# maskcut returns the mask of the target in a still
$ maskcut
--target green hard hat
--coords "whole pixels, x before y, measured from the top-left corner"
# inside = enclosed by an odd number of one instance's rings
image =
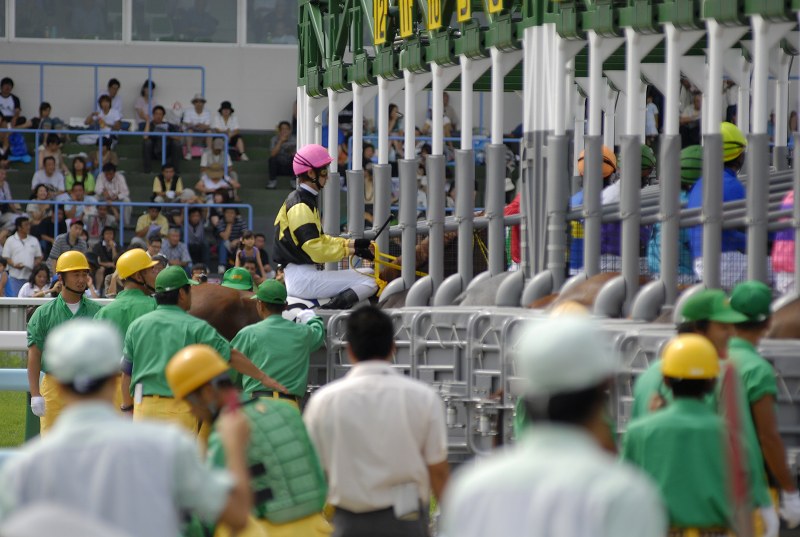
[[[642,171],[656,167],[656,157],[653,149],[649,146],[645,144],[641,144],[641,165]]]
[[[240,267],[235,267],[227,270],[223,276],[222,286],[239,290],[252,290],[253,284],[251,274],[247,269]]]
[[[739,283],[732,291],[730,302],[732,308],[741,313],[747,316],[749,321],[754,322],[762,322],[769,318],[771,313],[772,291],[770,287],[759,281],[750,280]]]
[[[701,145],[693,145],[685,148],[680,152],[681,175],[681,182],[685,184],[693,184],[702,176],[703,154],[703,149]]]
[[[683,305],[681,313],[682,318],[681,322],[692,322],[705,320],[728,324],[735,324],[748,321],[748,317],[737,311],[731,306],[730,301],[724,291],[716,289],[706,289],[698,292],[687,299]]]
[[[189,279],[185,271],[181,266],[173,265],[161,271],[156,278],[155,285],[155,292],[160,293],[167,292],[182,288],[187,285],[197,285],[199,282]]]
[[[255,295],[251,297],[251,301],[257,299],[266,303],[282,305],[282,304],[286,304],[287,294],[286,286],[281,282],[274,279],[270,279],[265,281],[259,286]]]

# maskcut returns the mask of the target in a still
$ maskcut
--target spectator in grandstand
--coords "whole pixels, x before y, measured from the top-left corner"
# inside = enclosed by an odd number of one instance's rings
[[[48,102],[42,102],[39,107],[39,116],[32,118],[24,128],[41,129],[55,130],[58,129],[65,129],[66,125],[64,121],[57,117],[52,117],[52,105]]]
[[[264,268],[266,272],[265,277],[269,279],[275,277],[275,274],[270,264],[268,255],[266,249],[266,238],[264,234],[260,233],[256,233],[254,236],[254,245],[258,252],[261,264]]]
[[[203,216],[203,211],[198,207],[194,207],[189,210],[188,217],[188,231],[189,239],[187,245],[193,264],[202,263],[207,267],[210,262],[210,249],[206,234],[206,229],[207,223]]]
[[[223,212],[223,217],[217,224],[215,229],[217,240],[217,244],[219,272],[222,273],[229,267],[229,260],[237,251],[239,247],[241,238],[246,230],[246,224],[236,208],[225,208]]]
[[[42,298],[48,295],[50,288],[50,270],[46,264],[40,263],[33,268],[29,279],[20,289],[17,295],[20,298]]]
[[[156,137],[145,135],[143,142],[143,173],[150,173],[152,159],[162,160],[162,148],[166,143],[166,153],[163,157],[168,161],[172,163],[176,172],[180,172],[179,168],[181,144],[178,138],[166,136],[166,142],[162,141],[162,136],[156,136]],[[145,123],[144,132],[167,133],[176,131],[177,127],[171,125],[164,120],[165,110],[162,106],[158,105],[153,108],[152,119],[148,119]]]
[[[345,377],[326,385],[314,393],[305,408],[304,420],[328,479],[328,503],[336,508],[333,521],[338,535],[370,535],[376,537],[395,535],[427,536],[430,495],[440,500],[449,475],[444,404],[435,391],[426,384],[398,373],[390,365],[395,348],[393,322],[387,314],[370,305],[351,312],[347,320],[347,349],[353,368]],[[464,535],[464,532],[454,531],[449,535]],[[381,430],[380,439],[374,435]]]
[[[245,152],[245,148],[244,141],[239,132],[240,127],[238,119],[235,115],[230,101],[223,101],[213,122],[212,127],[215,132],[228,135],[228,150],[231,154],[234,160],[241,160],[245,161],[249,160]]]
[[[745,199],[745,189],[737,176],[744,164],[747,140],[737,126],[731,123],[723,122],[720,130],[723,146],[723,202]],[[722,288],[730,289],[738,282],[746,280],[746,235],[743,231],[732,229],[722,231],[721,240],[721,260],[720,275]],[[703,281],[702,236],[702,226],[690,228],[690,239],[695,275],[699,281]],[[703,179],[702,176],[689,191],[687,208],[699,208],[703,206]]]
[[[206,99],[199,93],[194,95],[192,102],[193,108],[186,110],[183,116],[182,123],[184,132],[203,133],[207,133],[211,131],[211,124],[212,120],[210,112],[205,109]],[[191,150],[193,137],[184,138],[186,147],[184,156],[186,160],[191,160],[192,156]],[[206,148],[211,147],[211,139],[206,136],[205,141]]]
[[[82,205],[78,204],[74,205],[69,204],[69,202],[91,202],[96,203],[97,199],[91,196],[86,196],[83,185],[77,182],[69,192],[58,196],[56,200],[65,203],[64,207],[65,217],[69,219],[83,219],[84,215],[93,214],[96,212],[95,207],[90,205]]]
[[[206,148],[201,157],[200,169],[201,173],[205,173],[212,164],[218,164],[224,168],[226,162],[228,167],[228,175],[235,180],[239,180],[237,174],[233,169],[234,165],[225,149],[225,141],[221,138],[213,138],[210,147]]]
[[[154,259],[161,254],[161,249],[163,244],[162,237],[158,234],[153,234],[148,238],[146,251],[150,257]],[[165,266],[167,261],[165,257]]]
[[[254,261],[248,261],[244,263],[243,268],[249,272],[254,286],[254,291],[267,279],[258,272],[258,268]]]
[[[47,134],[47,135],[43,144],[39,146],[38,168],[40,169],[44,167],[44,159],[48,157],[53,157],[56,162],[56,167],[62,174],[66,175],[69,171],[61,150],[62,139],[56,134]]]
[[[151,200],[158,203],[178,203],[180,202],[191,203],[196,201],[195,191],[188,189],[184,189],[182,179],[177,173],[172,163],[168,162],[161,166],[161,173],[155,176],[153,182]]]
[[[35,172],[32,178],[31,185],[32,190],[39,185],[46,185],[52,197],[53,196],[66,192],[65,185],[65,179],[63,174],[57,169],[56,160],[53,156],[47,156],[44,159],[42,168]]]
[[[33,227],[39,226],[44,219],[52,217],[52,206],[47,204],[29,203],[26,206],[25,211],[31,219],[31,223]],[[44,201],[49,200],[49,191],[45,185],[36,185],[33,190],[30,196],[30,200]],[[52,218],[50,224],[52,228]],[[38,237],[40,235],[33,233]]]
[[[58,235],[55,239],[54,243],[47,260],[48,265],[52,271],[55,271],[58,258],[64,253],[75,250],[85,255],[88,250],[88,243],[81,237],[84,230],[84,224],[82,220],[78,219],[67,220],[67,231]]]
[[[794,294],[796,289],[795,280],[795,233],[792,228],[788,227],[781,230],[776,233],[771,254],[772,260],[772,265],[775,276],[775,283],[776,291],[782,295]],[[787,193],[784,197],[781,204],[780,210],[792,210],[794,206],[794,190]]]
[[[116,229],[117,221],[115,217],[110,213],[108,205],[101,204],[96,207],[96,211],[92,214],[87,215],[85,219],[86,229],[89,239],[88,244],[91,249],[102,239],[102,233],[105,228],[112,228]]]
[[[212,201],[215,206],[209,208],[208,213],[208,219],[212,230],[216,228],[217,223],[222,219],[224,207],[219,207],[219,205],[225,205],[231,203],[231,201],[224,190],[218,190],[213,193]]]
[[[102,96],[108,96],[111,100],[111,109],[115,110],[121,118],[123,115],[123,105],[122,98],[119,92],[121,85],[118,79],[112,78],[108,81],[106,90],[99,94]],[[100,110],[99,103],[98,104],[98,111]]]
[[[92,251],[96,259],[97,269],[94,276],[96,289],[102,292],[104,285],[106,275],[113,273],[115,269],[116,262],[121,252],[118,248],[114,238],[115,236],[115,229],[111,227],[107,227],[102,230],[102,240],[95,244]]]
[[[171,227],[168,232],[167,237],[167,241],[162,244],[160,253],[166,257],[169,265],[178,265],[187,270],[192,260],[186,244],[181,241],[181,230],[176,227]]]
[[[122,117],[121,113],[112,107],[112,100],[110,96],[106,95],[101,95],[98,99],[98,109],[87,116],[84,122],[89,128],[94,130],[111,131],[120,130]]]
[[[653,93],[654,89],[651,85],[647,90],[645,114],[645,135],[647,144],[652,147],[657,140],[659,134],[658,125],[658,121],[659,111],[657,106],[654,102],[654,97]]]
[[[117,170],[117,166],[110,162],[103,165],[102,172],[97,178],[96,183],[96,196],[98,200],[109,202],[130,202],[130,192],[125,178],[123,174]],[[124,209],[125,222],[130,222],[131,207],[129,206]],[[111,210],[115,217],[119,220],[119,208],[112,206]]]
[[[22,214],[21,207],[17,204],[3,203],[4,201],[14,199],[7,179],[7,170],[0,168],[0,245],[2,245],[8,235],[14,231],[16,218]]]
[[[102,159],[99,151],[96,149],[90,152],[87,162],[87,167],[93,170],[96,169],[100,171],[105,164],[111,163],[119,167],[119,157],[113,147],[116,142],[111,135],[102,138]]]
[[[69,171],[65,177],[65,186],[67,190],[71,190],[74,184],[82,184],[86,194],[91,196],[95,195],[96,184],[94,175],[87,170],[86,159],[82,156],[77,156],[73,158],[71,171]]]
[[[148,208],[147,212],[143,214],[138,218],[135,230],[136,238],[140,239],[139,243],[144,248],[147,238],[154,234],[161,236],[166,236],[168,231],[169,224],[167,218],[161,214],[161,207],[154,205]]]
[[[278,176],[286,176],[293,177],[292,163],[296,149],[296,139],[291,130],[291,124],[286,121],[281,121],[278,126],[278,133],[272,137],[271,144],[271,153],[268,161],[269,167],[269,176],[267,184],[267,189],[274,189],[277,185],[277,180]]]
[[[154,97],[156,85],[152,80],[145,80],[140,91],[140,95],[134,102],[134,110],[136,114],[136,119],[139,121],[138,130],[143,131],[146,123],[152,116],[152,111],[157,105]]]
[[[16,233],[6,239],[1,256],[7,260],[9,269],[9,280],[11,284],[11,296],[15,296],[30,277],[34,267],[42,262],[42,251],[38,240],[30,234],[31,228],[31,223],[27,215],[22,215],[16,218]]]
[[[460,120],[458,115],[454,107],[450,105],[450,97],[447,92],[443,92],[443,106],[444,114],[449,120],[452,126],[453,131],[456,132],[460,131],[459,126]]]
[[[10,77],[5,77],[0,80],[0,115],[2,115],[11,127],[20,126],[26,124],[26,118],[21,115],[21,106],[20,99],[12,93],[14,86],[14,82]]]
[[[193,263],[191,271],[191,279],[198,281],[200,283],[208,283],[208,268],[205,264],[201,263]]]
[[[221,164],[215,163],[209,166],[195,186],[195,190],[205,196],[208,202],[212,202],[214,193],[223,191],[228,199],[233,200],[237,199],[237,190],[241,185],[230,176],[224,176],[224,171]]]
[[[266,269],[262,264],[258,249],[255,246],[255,236],[252,230],[247,230],[242,234],[240,246],[236,254],[234,267],[244,267],[247,262],[252,262],[256,266],[258,274],[262,277],[267,273]]]
[[[0,168],[4,169],[8,167],[11,156],[12,158],[9,133],[0,133]],[[5,129],[9,126],[4,117],[0,116],[0,129]],[[23,146],[24,144],[24,138],[23,140]]]
[[[702,111],[702,95],[699,91],[693,94],[691,105],[682,110],[680,117],[680,133],[682,141],[682,147],[700,144],[701,141],[700,126]]]

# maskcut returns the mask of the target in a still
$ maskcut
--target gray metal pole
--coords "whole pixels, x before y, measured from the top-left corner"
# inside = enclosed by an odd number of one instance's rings
[[[456,198],[456,218],[459,227],[458,246],[458,270],[462,280],[463,289],[472,279],[474,274],[473,259],[473,236],[474,198],[472,194],[474,188],[475,174],[473,150],[456,150],[455,154],[456,160],[456,183],[457,187]]]
[[[390,214],[391,192],[391,166],[388,164],[375,164],[373,168],[374,198],[373,213],[373,220],[379,227],[387,220]],[[389,243],[389,234],[387,231],[377,238],[377,244],[380,251],[387,252]],[[413,203],[416,204],[416,196]]]
[[[747,278],[764,282],[768,281],[767,258],[768,254],[767,245],[768,202],[769,188],[769,163],[768,134],[752,134],[748,135],[747,166],[748,177],[746,191],[748,225],[747,230]]]
[[[773,154],[772,156],[773,164],[777,171],[782,171],[788,169],[788,150],[786,146],[774,146],[773,149]],[[748,152],[748,159],[749,157],[749,150]]]
[[[661,205],[660,256],[660,272],[665,291],[665,304],[674,305],[677,299],[677,284],[679,260],[680,214],[680,160],[681,140],[679,135],[662,135],[660,140],[661,152],[659,160],[660,166],[660,201]]]
[[[444,178],[445,172],[445,157],[441,155],[429,155],[426,159],[428,183],[428,208],[427,215],[430,229],[429,234],[429,251],[428,272],[431,277],[434,294],[444,278],[444,232],[445,184]],[[415,162],[413,187],[416,194],[416,160]]]
[[[361,170],[347,170],[346,174],[348,190],[347,200],[348,230],[352,237],[358,238],[363,236],[364,228],[365,201],[364,192],[365,187],[364,172]]]
[[[621,137],[623,163],[622,168],[621,198],[620,206],[622,221],[621,254],[622,258],[622,275],[625,282],[625,300],[624,311],[629,311],[633,299],[638,291],[639,283],[640,232],[641,170],[641,143],[639,135],[626,135]]]
[[[552,276],[553,291],[559,289],[563,283],[565,278],[566,240],[567,234],[566,215],[569,203],[569,181],[567,153],[570,139],[568,135],[551,135],[548,140],[547,185],[547,268]]]
[[[505,144],[491,144],[486,147],[486,166],[487,170],[486,183],[486,214],[490,221],[488,231],[488,245],[489,253],[488,266],[490,274],[494,276],[501,273],[505,270],[505,239],[503,213],[504,207],[505,161]]]
[[[402,232],[401,248],[402,266],[401,273],[405,289],[409,289],[415,282],[416,248],[417,200],[417,185],[416,181],[417,167],[417,161],[402,159],[398,161],[400,182],[400,208],[399,221]],[[389,199],[388,193],[386,199]]]
[[[339,236],[340,232],[341,210],[340,201],[341,189],[339,173],[329,173],[329,177],[322,194],[323,208],[323,229],[326,234],[334,236]],[[330,262],[325,264],[326,270],[336,270],[340,267],[338,262]]]
[[[722,139],[720,134],[703,134],[704,153],[703,162],[703,197],[703,227],[702,240],[703,282],[707,288],[721,288],[720,262],[721,258],[722,208],[723,197],[722,186],[723,167],[722,152]]]
[[[800,163],[796,156],[793,163],[794,169],[794,201],[792,210],[795,246],[795,293],[797,293],[797,283],[800,282],[800,248],[796,246],[797,237],[800,237],[800,200],[797,199],[800,194]],[[798,149],[800,142],[800,132],[793,132],[794,142],[794,147]]]
[[[583,208],[585,217],[584,230],[584,265],[583,270],[587,277],[592,277],[600,272],[601,212],[601,193],[603,188],[602,177],[602,135],[585,135],[584,140]]]

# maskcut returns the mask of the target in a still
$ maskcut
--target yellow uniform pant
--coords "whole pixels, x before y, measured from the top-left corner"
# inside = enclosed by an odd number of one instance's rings
[[[284,402],[291,405],[300,410],[299,404],[297,399],[291,399],[284,397],[280,397],[279,392],[272,392],[271,395],[257,395],[253,398],[270,398]]]
[[[40,392],[45,401],[45,415],[40,418],[40,433],[43,437],[48,430],[52,427],[58,417],[63,410],[64,405],[57,387],[57,382],[50,376],[45,374],[40,383]]]
[[[114,406],[120,413],[125,414],[120,409],[123,404],[121,384],[122,382],[122,374],[117,376],[114,400]]]
[[[160,420],[172,422],[180,425],[193,435],[197,436],[199,432],[199,425],[198,421],[192,414],[189,406],[186,402],[177,400],[171,397],[151,396],[144,396],[140,404],[135,402],[133,420]]]
[[[275,524],[263,519],[249,518],[247,527],[235,535],[238,537],[260,537],[264,536],[275,537],[325,537],[333,533],[333,528],[320,512],[298,520],[282,524]],[[226,526],[219,526],[213,537],[230,537],[232,534]]]

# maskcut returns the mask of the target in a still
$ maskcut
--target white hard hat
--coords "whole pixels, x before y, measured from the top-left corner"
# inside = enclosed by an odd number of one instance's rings
[[[620,367],[619,357],[614,353],[594,322],[587,318],[567,315],[534,322],[527,328],[520,341],[516,358],[518,372],[527,382],[525,393],[529,395],[546,396],[578,391],[598,385],[618,372]]]
[[[49,373],[62,384],[69,384],[79,393],[88,389],[93,381],[108,377],[120,371],[122,355],[122,343],[119,331],[111,323],[86,319],[78,319],[61,324],[52,331],[45,342],[45,352],[47,359]]]

